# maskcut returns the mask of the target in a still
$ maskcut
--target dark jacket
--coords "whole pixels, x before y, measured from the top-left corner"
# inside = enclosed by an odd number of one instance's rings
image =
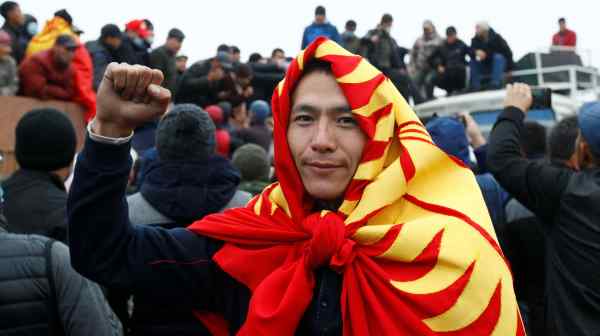
[[[398,52],[398,46],[396,42],[387,31],[378,28],[376,29],[370,30],[362,40],[361,55],[367,58],[374,66],[383,71],[392,68],[400,68],[405,67],[404,61],[400,59]],[[376,35],[378,39],[375,44],[371,39]]]
[[[118,52],[118,51],[109,46],[105,44],[100,40],[90,41],[85,44],[85,46],[88,51],[89,52],[93,62],[94,71],[94,75],[93,84],[94,90],[97,90],[104,75],[107,66],[112,62],[121,62],[123,61]]]
[[[132,226],[128,220],[125,192],[131,162],[129,156],[129,145],[113,146],[94,142],[88,138],[76,165],[76,171],[69,198],[69,220],[72,252],[71,257],[74,267],[84,275],[110,288],[132,289],[157,304],[168,305],[215,312],[224,316],[233,335],[240,328],[246,317],[250,295],[249,290],[225,273],[212,261],[212,257],[222,243],[193,233],[182,227],[168,230],[149,226]],[[300,323],[297,335],[341,335],[342,327],[340,300],[342,277],[328,268],[322,268],[315,273],[317,281],[312,302]]]
[[[67,193],[61,180],[56,176],[46,172],[19,169],[10,178],[3,182],[5,204],[4,211],[8,223],[7,231],[14,233],[37,234],[52,238],[67,243],[67,220],[66,211]]]
[[[429,58],[428,61],[432,69],[436,69],[440,64],[446,68],[463,68],[467,66],[466,56],[474,57],[472,50],[462,40],[458,39],[455,43],[451,44],[446,41],[439,47],[434,52]]]
[[[259,145],[263,148],[268,152],[270,148],[272,141],[273,137],[271,131],[264,125],[254,125],[248,128],[241,129],[235,132],[234,136],[239,139],[245,144],[251,143]]]
[[[118,50],[119,57],[121,58],[123,62],[130,64],[138,64],[146,66],[149,66],[149,54],[148,50],[150,46],[144,41],[140,41],[137,43],[127,36],[123,34],[121,45]]]
[[[11,37],[11,43],[12,51],[11,55],[19,65],[25,57],[26,50],[31,37],[27,34],[25,26],[15,27],[11,25],[6,20],[1,29],[5,30]]]
[[[487,40],[484,40],[482,37],[476,36],[473,37],[471,43],[471,47],[473,51],[477,50],[481,50],[485,51],[488,56],[484,61],[486,63],[491,63],[493,54],[498,53],[502,55],[506,58],[507,66],[507,70],[512,70],[514,66],[513,55],[512,51],[508,44],[501,35],[497,33],[492,29],[490,27]]]
[[[68,248],[63,244],[40,236],[8,234],[0,228],[0,292],[0,334],[5,335],[122,335],[121,324],[110,309],[99,287],[80,275],[71,267]]]
[[[74,94],[73,79],[73,68],[70,66],[64,69],[57,67],[53,58],[53,52],[51,48],[50,50],[39,52],[25,59],[21,64],[19,70],[19,74],[21,86],[21,91],[23,95],[44,100],[50,99],[63,100],[68,100],[72,99]]]
[[[176,92],[175,101],[176,104],[187,103],[195,104],[201,107],[218,103],[218,93],[224,89],[225,85],[224,80],[216,81],[208,81],[208,74],[211,68],[211,63],[212,59],[207,60],[199,61],[195,63],[184,72]]]
[[[162,86],[168,89],[175,95],[175,93],[177,82],[177,70],[176,63],[175,54],[164,45],[155,49],[150,53],[149,58],[150,67],[161,70],[164,76],[164,80]]]
[[[215,155],[206,162],[168,162],[157,160],[150,162],[145,170],[145,177],[143,182],[140,186],[140,193],[147,202],[160,213],[176,222],[190,224],[194,221],[200,219],[209,214],[219,212],[228,204],[235,194],[240,180],[239,172],[225,158]],[[154,223],[142,223],[146,224],[156,224]]]
[[[248,65],[252,68],[254,74],[252,80],[251,85],[254,90],[254,94],[248,101],[261,100],[270,102],[274,91],[279,82],[285,77],[285,71],[274,64],[249,63]]]
[[[301,49],[304,49],[312,42],[317,38],[321,36],[324,36],[340,44],[340,36],[338,31],[336,27],[328,22],[326,22],[322,24],[313,23],[305,28],[302,39]]]
[[[600,168],[575,172],[567,168],[558,168],[548,164],[526,159],[521,156],[520,137],[523,130],[524,113],[514,107],[505,109],[498,119],[491,134],[488,150],[488,167],[503,187],[529,209],[541,220],[546,236],[546,335],[597,335],[600,328],[600,229]]]
[[[358,54],[360,50],[361,40],[354,32],[347,31],[341,34],[341,45],[347,50],[351,52],[351,53]]]

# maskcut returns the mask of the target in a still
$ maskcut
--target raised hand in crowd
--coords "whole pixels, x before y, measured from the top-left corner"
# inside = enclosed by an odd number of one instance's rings
[[[528,111],[531,106],[533,101],[532,98],[531,88],[527,84],[517,83],[507,85],[506,90],[507,90],[505,99],[504,103],[505,107],[509,107],[513,106],[525,113]]]
[[[466,132],[470,143],[473,148],[478,148],[486,144],[487,142],[480,129],[478,125],[471,115],[467,112],[460,113],[460,115],[465,125]]]
[[[170,91],[160,86],[164,76],[161,71],[138,65],[134,65],[111,63],[107,68],[97,94],[97,113],[92,128],[96,134],[109,137],[127,137],[138,126],[155,119],[165,113],[171,98]]]

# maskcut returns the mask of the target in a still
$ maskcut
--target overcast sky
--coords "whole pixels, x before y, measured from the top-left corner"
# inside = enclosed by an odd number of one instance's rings
[[[235,44],[241,49],[244,61],[254,51],[268,56],[274,47],[281,47],[290,55],[295,55],[299,50],[303,28],[313,20],[315,6],[322,4],[326,7],[329,20],[336,25],[341,34],[345,21],[353,18],[358,24],[357,32],[361,35],[376,25],[382,14],[388,12],[394,16],[393,35],[401,46],[411,47],[420,33],[423,20],[431,19],[442,35],[448,25],[455,25],[462,39],[469,44],[477,21],[486,20],[498,32],[504,36],[513,50],[517,61],[524,53],[549,46],[552,34],[557,30],[557,18],[565,16],[569,27],[578,33],[578,47],[583,50],[584,62],[600,67],[600,28],[595,1],[573,0],[528,0],[479,1],[455,0],[448,1],[434,0],[391,1],[379,0],[357,1],[340,0],[306,1],[261,0],[253,1],[127,0],[103,0],[99,1],[67,0],[18,0],[24,13],[30,13],[37,17],[41,26],[58,9],[67,7],[74,19],[74,23],[85,31],[84,40],[96,39],[102,26],[107,23],[114,23],[120,26],[133,19],[149,18],[155,25],[156,40],[154,46],[162,44],[169,29],[175,27],[182,29],[187,36],[182,51],[193,61],[213,56],[219,43]],[[591,60],[587,51],[592,52]]]

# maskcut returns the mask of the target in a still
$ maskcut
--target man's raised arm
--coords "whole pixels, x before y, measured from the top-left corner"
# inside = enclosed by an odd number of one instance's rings
[[[213,291],[215,265],[210,260],[216,248],[215,242],[196,235],[185,229],[167,230],[145,226],[132,226],[129,221],[125,192],[131,161],[129,154],[132,130],[147,121],[155,119],[165,112],[170,100],[170,92],[159,86],[163,79],[162,72],[145,67],[112,63],[108,67],[98,91],[96,119],[89,125],[85,145],[78,159],[68,202],[69,232],[72,264],[76,270],[85,276],[107,287],[129,289],[160,301],[199,304],[209,301],[201,296]],[[160,291],[155,290],[160,283]]]

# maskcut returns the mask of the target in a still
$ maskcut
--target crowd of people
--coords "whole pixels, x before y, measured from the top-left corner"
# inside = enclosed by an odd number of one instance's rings
[[[15,128],[15,156],[20,168],[0,185],[0,334],[64,335],[219,335],[236,334],[370,335],[391,334],[430,335],[445,328],[425,322],[451,308],[471,320],[458,323],[465,334],[488,335],[497,327],[521,335],[594,335],[600,328],[600,214],[595,206],[600,200],[600,102],[585,104],[576,116],[561,120],[551,129],[525,119],[532,103],[530,87],[520,84],[508,85],[504,109],[487,140],[469,114],[419,120],[396,91],[385,87],[388,82],[416,103],[432,99],[435,86],[450,93],[502,87],[515,62],[508,43],[487,22],[479,22],[469,47],[450,26],[442,39],[432,21],[424,21],[422,34],[410,49],[399,46],[391,35],[394,17],[384,13],[378,25],[361,38],[355,34],[357,23],[349,19],[341,35],[320,6],[302,35],[303,61],[288,58],[281,48],[274,49],[269,58],[253,52],[245,63],[237,46],[219,45],[214,57],[191,64],[179,53],[187,34],[173,27],[162,45],[152,50],[154,25],[147,19],[131,20],[122,31],[116,23],[103,26],[97,40],[82,43],[80,30],[67,10],[58,10],[39,32],[35,17],[23,14],[18,4],[7,0],[0,7],[5,23],[0,32],[0,94],[69,101],[82,105],[88,120],[84,149],[78,154],[76,131],[65,113],[48,107],[26,113]],[[417,280],[433,269],[437,263],[449,265],[442,278],[460,277],[437,292],[419,296],[394,283]],[[461,296],[478,259],[460,266],[461,257],[492,254],[503,262],[485,264],[485,273],[515,279],[497,283],[481,275],[473,275],[469,291],[481,289],[480,295]],[[553,45],[576,46],[576,36],[561,17]],[[458,222],[469,224],[487,243],[451,232]],[[333,47],[332,40],[375,66],[365,68]],[[431,233],[415,231],[459,218]],[[456,315],[443,323],[454,326]],[[428,245],[421,240],[436,236]]]

